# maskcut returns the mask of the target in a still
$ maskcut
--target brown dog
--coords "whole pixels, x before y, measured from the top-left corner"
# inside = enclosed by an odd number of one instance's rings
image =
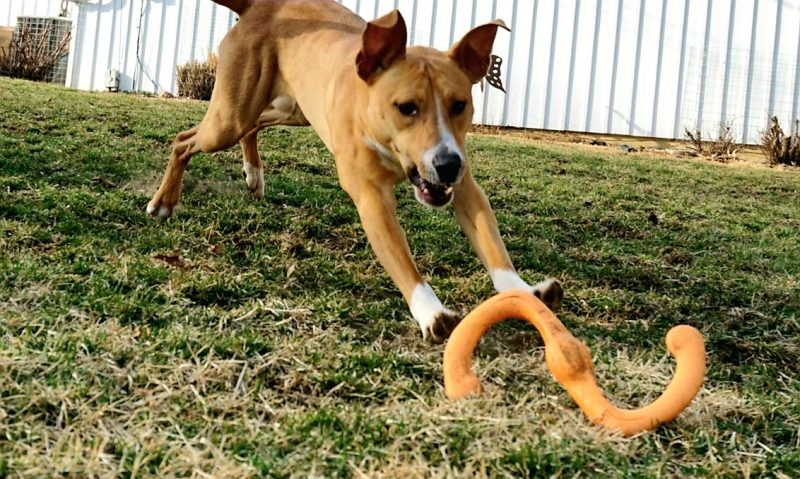
[[[464,142],[473,114],[471,88],[486,75],[497,28],[506,26],[499,20],[474,28],[447,52],[421,47],[406,48],[407,32],[403,18],[397,10],[368,23],[332,0],[214,0],[240,14],[240,20],[221,42],[216,82],[207,114],[198,126],[177,135],[163,181],[146,208],[150,215],[167,219],[179,201],[183,173],[192,154],[226,149],[241,142],[247,186],[258,199],[264,195],[264,175],[257,148],[257,132],[270,125],[311,125],[334,156],[340,183],[355,203],[371,246],[406,300],[425,338],[442,342],[460,320],[457,315],[444,307],[418,271],[396,216],[395,184],[408,178],[420,203],[437,208],[452,203],[459,223],[491,276],[495,289],[525,288],[540,297],[554,310],[561,303],[562,288],[552,279],[531,287],[517,276],[507,253],[488,200],[471,175]]]

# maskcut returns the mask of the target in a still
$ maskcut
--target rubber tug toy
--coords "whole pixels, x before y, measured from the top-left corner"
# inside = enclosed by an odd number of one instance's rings
[[[671,329],[666,336],[666,344],[677,363],[675,375],[661,396],[652,403],[640,409],[628,410],[617,408],[606,399],[596,383],[589,349],[571,334],[558,319],[538,298],[523,290],[512,290],[494,296],[477,307],[456,327],[446,345],[444,356],[444,383],[446,396],[452,401],[483,392],[481,383],[471,368],[472,355],[479,340],[491,326],[508,318],[524,319],[536,327],[544,341],[546,362],[552,374],[592,422],[609,430],[631,435],[653,429],[676,418],[692,401],[702,386],[706,370],[705,349],[702,335],[696,328],[682,324]]]

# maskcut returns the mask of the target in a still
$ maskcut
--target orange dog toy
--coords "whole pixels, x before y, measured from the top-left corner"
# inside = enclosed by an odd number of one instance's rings
[[[696,329],[687,325],[675,326],[666,335],[666,345],[678,363],[674,377],[662,395],[649,406],[633,410],[618,409],[607,400],[596,383],[589,349],[571,334],[550,310],[539,300],[528,292],[517,290],[499,294],[481,304],[457,326],[447,343],[444,355],[444,379],[446,396],[454,400],[482,392],[482,385],[471,369],[472,355],[480,337],[493,325],[507,318],[525,319],[537,328],[544,341],[546,362],[553,375],[593,423],[629,435],[652,429],[672,420],[691,403],[703,384],[705,372],[705,350],[702,334]]]

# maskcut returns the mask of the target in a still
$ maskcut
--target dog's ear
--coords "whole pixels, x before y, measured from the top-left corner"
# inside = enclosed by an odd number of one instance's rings
[[[406,52],[407,32],[405,21],[397,9],[386,15],[368,23],[362,37],[362,47],[356,59],[358,74],[364,81],[368,81],[374,74],[386,69],[395,61],[404,57]]]
[[[490,65],[490,57],[497,30],[501,27],[508,31],[511,31],[502,20],[496,19],[489,23],[476,27],[466,34],[460,41],[453,45],[448,53],[449,57],[454,60],[467,75],[472,82],[476,83],[482,79],[486,74]]]

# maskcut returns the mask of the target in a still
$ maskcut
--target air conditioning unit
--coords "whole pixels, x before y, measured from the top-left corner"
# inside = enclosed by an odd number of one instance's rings
[[[42,17],[20,16],[17,19],[17,29],[15,34],[24,31],[40,39],[46,50],[55,51],[66,42],[68,42],[72,26],[72,19],[61,17]],[[47,80],[53,83],[66,84],[66,79],[67,69],[69,53],[66,53],[60,58],[47,78]]]

